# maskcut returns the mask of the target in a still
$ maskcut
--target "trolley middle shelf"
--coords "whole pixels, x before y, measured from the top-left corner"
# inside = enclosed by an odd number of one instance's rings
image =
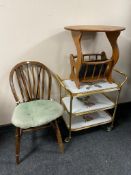
[[[74,95],[72,102],[72,114],[76,115],[77,116],[89,113],[93,113],[93,112],[105,110],[109,109],[114,108],[115,104],[115,103],[106,96],[103,94],[95,94],[93,95],[80,97],[75,97]],[[70,113],[70,99],[71,97],[69,96],[65,96],[67,97],[62,98],[62,102],[67,112]],[[82,98],[84,97],[85,99],[83,100]],[[86,100],[87,97],[87,102]]]

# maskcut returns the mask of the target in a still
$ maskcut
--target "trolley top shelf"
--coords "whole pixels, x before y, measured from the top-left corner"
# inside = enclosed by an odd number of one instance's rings
[[[89,32],[116,32],[125,30],[125,27],[117,26],[113,26],[99,25],[78,25],[74,26],[66,26],[65,29],[68,30],[74,31]]]
[[[62,80],[58,75],[55,75],[55,76],[59,83],[66,91],[68,93],[73,96],[82,96],[95,94],[108,92],[120,90],[127,80],[127,75],[122,72],[119,71],[115,69],[113,70],[116,74],[117,72],[117,79],[118,77],[121,79],[117,80],[113,80],[115,81],[112,83],[107,82],[109,81],[102,81],[101,83],[101,81],[94,84],[87,84],[89,83],[84,84],[79,88],[77,88],[74,81],[72,81],[69,79]]]

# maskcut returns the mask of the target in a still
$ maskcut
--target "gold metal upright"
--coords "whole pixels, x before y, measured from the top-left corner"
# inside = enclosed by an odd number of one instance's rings
[[[70,106],[69,119],[69,135],[65,140],[65,142],[69,142],[71,139],[71,130],[72,122],[71,124],[72,120],[72,108],[73,96],[71,94],[70,99]]]

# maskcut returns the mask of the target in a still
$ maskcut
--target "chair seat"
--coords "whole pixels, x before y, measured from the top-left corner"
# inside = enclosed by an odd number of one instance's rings
[[[12,124],[23,129],[26,129],[32,127],[40,126],[46,124],[47,124],[52,121],[56,119],[62,115],[63,113],[63,109],[62,105],[61,105],[55,101],[47,100],[34,100],[36,101],[24,102],[26,103],[21,103],[17,106],[16,107],[13,114],[12,120]]]

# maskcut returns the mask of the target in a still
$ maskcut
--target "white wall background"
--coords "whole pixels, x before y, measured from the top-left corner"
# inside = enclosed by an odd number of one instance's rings
[[[70,71],[69,56],[70,53],[76,53],[73,41],[69,32],[64,30],[64,26],[82,24],[94,24],[115,25],[126,26],[126,31],[122,32],[118,41],[120,52],[120,58],[117,67],[128,74],[129,78],[127,83],[122,92],[121,98],[121,102],[131,101],[131,80],[130,76],[131,70],[131,15],[130,11],[131,7],[131,1],[129,0],[66,0],[4,0],[0,0],[0,125],[10,123],[10,119],[15,105],[15,102],[11,93],[8,79],[11,68],[17,63],[24,60],[37,60],[42,62],[57,73],[64,77],[69,75]],[[110,54],[110,47],[104,35],[100,34],[94,36],[88,35],[87,46],[89,52],[94,50],[99,51],[106,50]]]

